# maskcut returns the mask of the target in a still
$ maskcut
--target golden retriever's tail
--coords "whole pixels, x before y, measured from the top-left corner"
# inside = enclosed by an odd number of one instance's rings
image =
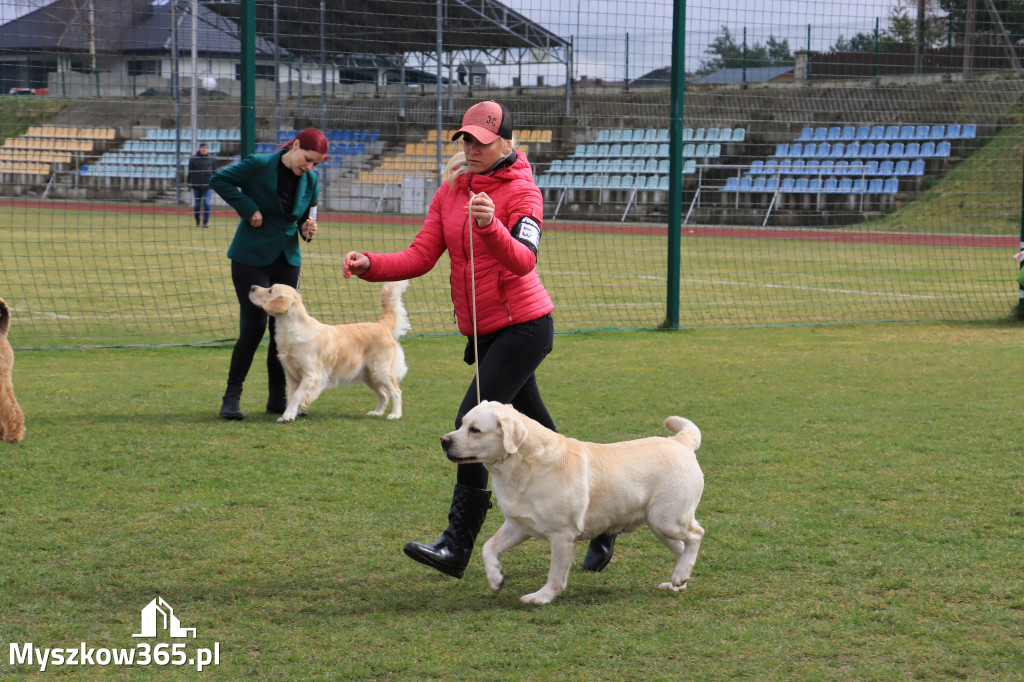
[[[402,301],[402,294],[410,284],[408,280],[385,283],[381,295],[381,304],[382,312],[377,321],[389,327],[393,337],[396,341],[406,334],[411,328],[407,312]]]
[[[0,297],[0,336],[6,336],[9,329],[11,316],[8,306],[4,300]]]
[[[665,427],[674,434],[673,438],[695,451],[700,447],[702,437],[699,428],[691,421],[685,418],[677,416],[669,416],[664,423]]]

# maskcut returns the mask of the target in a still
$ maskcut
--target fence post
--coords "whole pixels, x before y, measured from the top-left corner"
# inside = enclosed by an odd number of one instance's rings
[[[1020,258],[1018,267],[1019,271],[1024,268],[1024,162],[1022,162],[1022,188],[1021,195],[1022,199],[1020,223],[1020,241],[1018,258]],[[1018,291],[1018,300],[1015,312],[1016,319],[1024,320],[1024,284],[1019,284]],[[1018,274],[1018,281],[1021,279]]]
[[[685,72],[685,0],[674,0],[673,15],[670,102],[670,155],[667,239],[667,290],[666,317],[660,328],[675,330],[679,329],[679,316],[682,204],[682,138],[684,114]]]

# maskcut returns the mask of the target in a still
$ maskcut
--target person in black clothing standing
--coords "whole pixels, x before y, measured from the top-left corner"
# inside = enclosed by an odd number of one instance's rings
[[[217,164],[216,159],[209,155],[209,149],[207,143],[201,143],[196,154],[190,158],[187,179],[193,193],[194,202],[193,207],[196,226],[208,227],[213,190],[209,186],[210,177],[217,171]]]

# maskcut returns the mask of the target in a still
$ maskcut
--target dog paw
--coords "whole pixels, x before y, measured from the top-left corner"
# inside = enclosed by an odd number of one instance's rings
[[[550,603],[557,595],[553,591],[543,588],[536,592],[522,596],[519,600],[525,604],[534,604],[541,605]]]
[[[390,420],[400,419],[402,416],[401,414],[397,414],[393,413],[388,415],[387,419]]]
[[[372,411],[366,412],[367,416],[381,416],[384,414],[383,410],[379,411],[375,410],[370,410]]]
[[[679,585],[675,585],[674,583],[670,582],[664,582],[659,585],[659,589],[666,589],[678,592],[686,589],[686,581]]]
[[[283,415],[276,420],[279,423],[289,423],[294,421],[296,417],[288,417],[287,415]]]

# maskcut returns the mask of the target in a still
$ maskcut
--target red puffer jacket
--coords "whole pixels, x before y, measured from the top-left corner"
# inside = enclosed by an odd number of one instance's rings
[[[484,175],[466,173],[456,179],[454,188],[445,181],[435,194],[423,226],[407,249],[391,254],[368,253],[370,268],[361,278],[370,281],[390,281],[414,278],[429,272],[447,249],[451,260],[451,292],[459,331],[466,336],[473,335],[469,226],[466,209],[470,192],[486,192],[495,204],[494,220],[485,228],[472,228],[477,320],[477,334],[485,335],[511,325],[532,320],[552,312],[553,304],[536,271],[536,256],[527,246],[512,237],[510,231],[521,217],[529,216],[540,226],[544,217],[542,195],[533,181],[532,170],[525,156],[518,151],[515,162]]]

